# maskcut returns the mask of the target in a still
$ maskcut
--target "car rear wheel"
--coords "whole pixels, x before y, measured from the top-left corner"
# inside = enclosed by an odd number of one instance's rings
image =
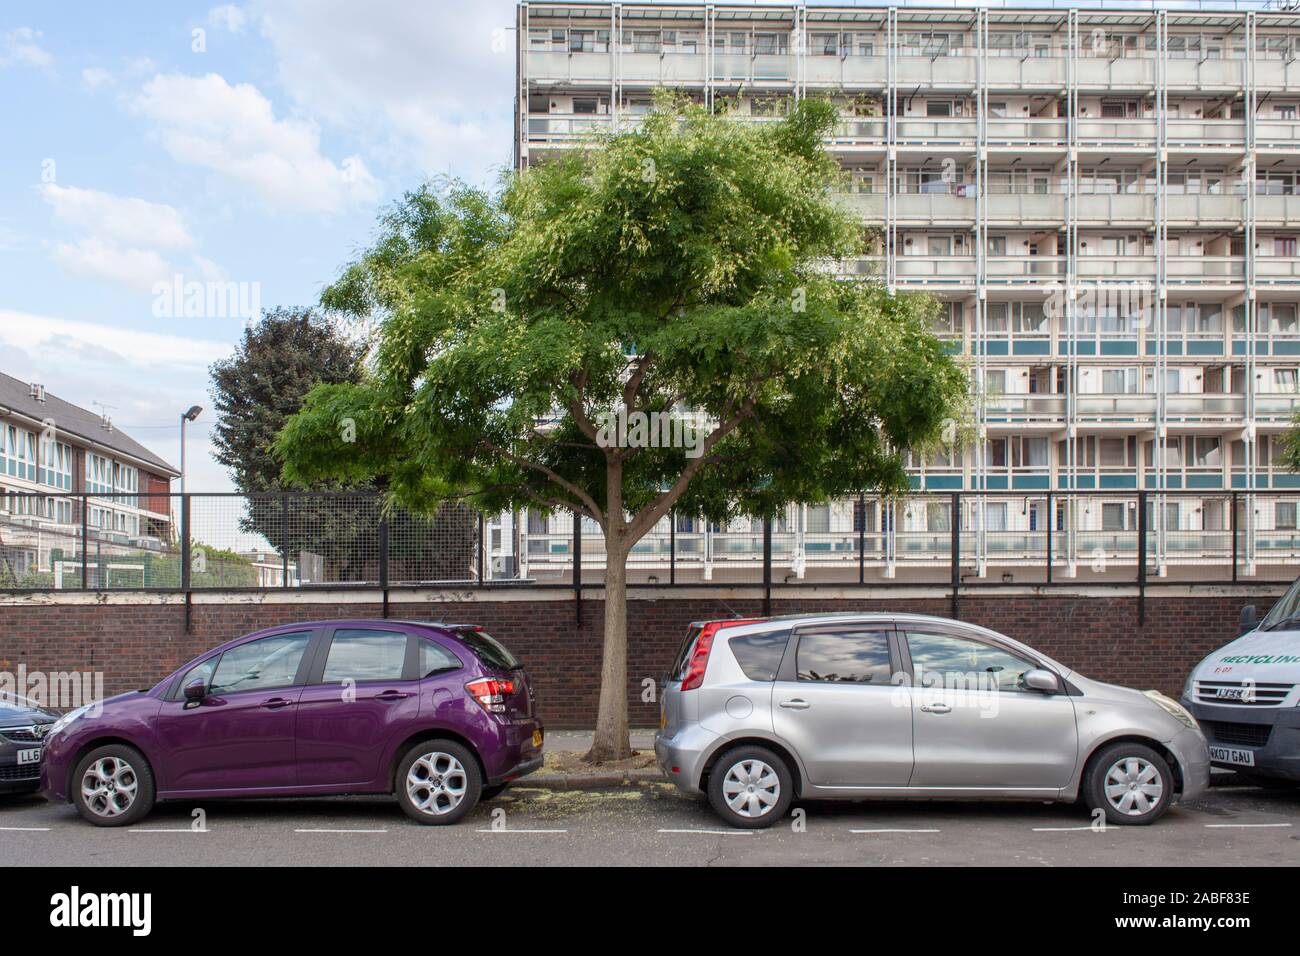
[[[155,784],[151,769],[143,755],[137,749],[121,744],[110,744],[91,751],[77,764],[73,777],[73,801],[81,816],[95,826],[112,827],[131,825],[141,819],[152,809],[155,799]]]
[[[709,778],[708,795],[715,812],[733,827],[752,829],[769,827],[783,817],[793,798],[793,780],[786,763],[771,750],[757,746],[741,746],[722,755],[714,765]]]
[[[1104,748],[1095,755],[1089,765],[1084,788],[1085,801],[1092,810],[1102,809],[1108,822],[1119,825],[1148,825],[1165,814],[1174,796],[1174,776],[1166,760],[1152,748],[1137,743],[1121,742]]]
[[[400,763],[396,777],[396,793],[398,801],[409,817],[424,825],[448,825],[458,821],[471,811],[478,802],[482,792],[482,778],[476,758],[464,746],[448,740],[432,740],[414,744]]]

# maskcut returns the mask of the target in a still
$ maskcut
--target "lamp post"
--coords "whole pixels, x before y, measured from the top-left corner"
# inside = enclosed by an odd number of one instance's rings
[[[201,406],[194,405],[180,415],[181,438],[180,447],[180,494],[185,495],[186,465],[186,426],[188,422],[192,422],[197,419],[203,410]]]

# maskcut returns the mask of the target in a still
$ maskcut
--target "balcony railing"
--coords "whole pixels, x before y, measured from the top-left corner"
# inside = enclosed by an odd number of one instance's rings
[[[1293,285],[1300,282],[1300,257],[1262,256],[1257,256],[1255,260],[1255,278],[1257,283],[1263,285]]]

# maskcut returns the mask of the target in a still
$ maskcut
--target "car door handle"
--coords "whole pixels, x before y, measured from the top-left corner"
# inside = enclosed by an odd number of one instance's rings
[[[804,700],[800,699],[793,699],[780,702],[779,706],[787,709],[802,710],[810,708],[810,704]]]
[[[403,692],[395,691],[385,691],[375,696],[376,700],[387,702],[392,702],[406,699],[409,695]]]
[[[927,705],[921,705],[920,710],[923,712],[941,714],[949,713],[952,709],[950,705],[943,703],[935,703]]]
[[[275,697],[262,702],[262,708],[271,710],[280,709],[292,705],[294,701],[280,697]]]

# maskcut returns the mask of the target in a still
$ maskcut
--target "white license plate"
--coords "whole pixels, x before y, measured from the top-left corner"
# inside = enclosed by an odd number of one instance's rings
[[[1211,760],[1215,762],[1235,766],[1253,767],[1255,765],[1254,752],[1249,750],[1220,747],[1209,747]]]
[[[42,748],[31,748],[17,751],[17,764],[21,766],[39,763],[41,758]]]

